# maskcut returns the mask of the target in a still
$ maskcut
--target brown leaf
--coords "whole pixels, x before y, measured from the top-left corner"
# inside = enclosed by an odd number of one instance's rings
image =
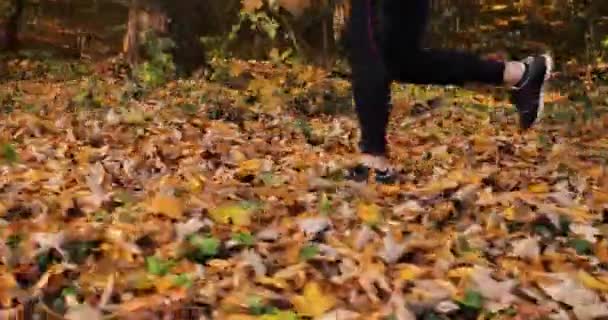
[[[263,6],[263,0],[242,0],[242,6],[244,11],[246,12],[253,13],[258,10]]]
[[[181,218],[183,211],[183,205],[181,201],[176,197],[158,194],[148,202],[148,209],[153,212],[162,214],[175,219]]]

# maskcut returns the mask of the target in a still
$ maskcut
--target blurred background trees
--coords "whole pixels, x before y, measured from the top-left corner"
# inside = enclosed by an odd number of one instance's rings
[[[17,48],[18,40],[18,27],[21,21],[21,17],[24,6],[24,0],[0,0],[0,50],[14,50]]]
[[[216,56],[281,60],[295,60],[329,66],[341,57],[340,35],[346,19],[348,0],[63,0],[0,0],[0,49],[5,51],[20,48],[24,50],[39,50],[68,57],[98,59],[122,53],[135,66],[151,60],[161,64],[166,60],[174,62],[173,70],[178,74],[188,75],[205,65],[205,61]],[[603,0],[528,0],[510,1],[488,0],[432,0],[434,18],[431,27],[430,44],[474,50],[484,54],[500,52],[517,58],[529,52],[550,48],[562,59],[594,64],[605,58],[608,29],[608,2]]]

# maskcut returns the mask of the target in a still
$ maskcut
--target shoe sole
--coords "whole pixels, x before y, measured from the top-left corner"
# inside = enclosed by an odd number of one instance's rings
[[[539,107],[537,111],[537,115],[535,120],[530,127],[536,124],[542,120],[544,113],[544,95],[546,82],[551,78],[553,67],[553,58],[548,54],[540,55],[545,58],[546,65],[546,69],[543,82],[541,86],[540,92],[540,96]]]

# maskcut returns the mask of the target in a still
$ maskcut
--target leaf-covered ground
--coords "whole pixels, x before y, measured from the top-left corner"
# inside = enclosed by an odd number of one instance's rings
[[[236,62],[218,64],[213,81],[193,80],[177,82],[147,91],[124,79],[117,63],[89,71],[77,65],[54,65],[29,60],[10,63],[11,80],[0,85],[0,305],[6,310],[31,297],[41,300],[46,312],[72,319],[153,319],[167,314],[180,318],[244,320],[339,319],[591,319],[608,315],[608,176],[604,166],[608,160],[608,116],[603,113],[607,88],[596,85],[587,94],[566,82],[556,83],[548,97],[545,123],[525,134],[518,131],[516,115],[500,89],[493,95],[453,88],[395,87],[395,103],[390,133],[393,162],[404,171],[404,183],[392,187],[344,181],[342,172],[354,159],[358,132],[350,100],[349,82],[308,67]]]

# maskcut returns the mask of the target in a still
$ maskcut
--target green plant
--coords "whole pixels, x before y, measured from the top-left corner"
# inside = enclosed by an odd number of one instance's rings
[[[245,22],[250,22],[250,29],[254,31],[262,32],[267,35],[270,39],[274,40],[276,37],[280,27],[280,23],[273,17],[270,16],[264,11],[259,10],[254,12],[242,11],[239,14],[239,21],[233,27],[228,37],[229,41],[235,40],[238,33],[242,27]]]
[[[168,261],[162,260],[157,257],[153,256],[150,256],[146,258],[146,267],[149,273],[155,275],[159,276],[163,276],[166,275],[175,264],[173,261]]]
[[[172,54],[168,52],[175,47],[175,43],[169,38],[156,36],[153,32],[148,32],[145,36],[145,42],[144,44],[147,55],[149,59],[135,68],[135,77],[143,86],[152,88],[160,86],[164,84],[175,77],[176,73],[176,67],[174,63]]]
[[[102,99],[100,93],[99,84],[100,80],[95,77],[90,77],[83,86],[78,92],[72,99],[72,103],[77,107],[88,108],[98,108],[102,106]]]
[[[14,163],[18,161],[19,161],[19,156],[15,148],[12,144],[7,143],[0,146],[0,158],[4,160],[6,162],[10,164]]]
[[[239,33],[244,26],[248,25],[250,30],[264,35],[273,42],[281,35],[287,40],[292,42],[293,48],[288,48],[282,52],[273,47],[268,53],[269,58],[274,62],[283,62],[292,56],[294,50],[299,53],[301,50],[298,41],[291,25],[280,10],[279,5],[277,1],[268,1],[266,4],[261,6],[257,9],[252,11],[243,9],[239,13],[239,19],[233,26],[227,38],[222,47],[224,51],[228,44],[237,39]]]

